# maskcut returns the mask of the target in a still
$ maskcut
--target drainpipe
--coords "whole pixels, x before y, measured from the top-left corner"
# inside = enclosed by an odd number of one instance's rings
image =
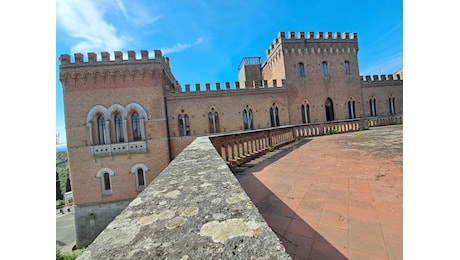
[[[166,121],[166,128],[167,136],[168,148],[169,162],[173,161],[172,160],[171,140],[170,137],[169,120],[167,105],[167,97],[164,97],[164,105]]]

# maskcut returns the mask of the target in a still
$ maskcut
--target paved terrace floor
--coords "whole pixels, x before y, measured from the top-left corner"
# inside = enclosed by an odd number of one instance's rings
[[[358,132],[309,138],[284,147],[237,168],[235,174],[246,191],[270,226],[282,241],[288,253],[295,259],[363,259],[367,260],[380,259],[403,259],[403,147],[402,143],[403,133],[403,125],[391,125]]]

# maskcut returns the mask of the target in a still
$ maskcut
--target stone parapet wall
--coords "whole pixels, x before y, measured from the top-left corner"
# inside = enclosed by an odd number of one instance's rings
[[[281,242],[262,217],[223,160],[217,152],[208,137],[198,137],[177,156],[161,174],[108,225],[78,259],[244,259],[291,259]]]

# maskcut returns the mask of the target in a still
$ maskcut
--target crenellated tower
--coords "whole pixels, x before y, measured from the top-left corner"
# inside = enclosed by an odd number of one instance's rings
[[[142,50],[138,56],[134,51],[128,51],[126,55],[116,50],[112,59],[108,52],[102,52],[99,58],[96,53],[74,54],[73,59],[67,53],[60,56],[59,75],[63,91],[69,165],[75,215],[77,246],[86,246],[129,204],[169,163],[176,156],[198,136],[231,132],[236,134],[247,131],[291,125],[322,124],[329,121],[402,115],[402,70],[393,76],[360,76],[358,61],[358,38],[356,33],[290,32],[280,32],[266,51],[266,59],[262,62],[260,57],[249,56],[243,57],[239,66],[238,81],[201,85],[196,83],[193,91],[188,83],[182,88],[171,71],[169,60],[158,49],[151,53]]]
[[[99,232],[169,164],[170,155],[165,99],[165,94],[181,89],[170,70],[168,58],[163,57],[161,51],[155,49],[154,57],[150,59],[148,51],[141,51],[140,58],[136,58],[135,51],[129,51],[125,60],[122,52],[116,50],[113,60],[108,52],[102,52],[99,60],[95,53],[88,53],[87,59],[80,53],[74,54],[74,62],[67,53],[60,56],[59,73],[63,91],[70,175],[75,211],[75,220],[78,246],[88,245]]]
[[[357,54],[358,50],[358,39],[356,33],[344,33],[320,32],[316,33],[312,32],[306,33],[300,32],[296,35],[295,31],[287,34],[280,32],[266,52],[266,59],[262,66],[262,77],[266,80],[282,77],[286,79],[286,84],[290,106],[290,111],[299,111],[304,107],[308,106],[310,117],[318,122],[359,117],[363,115],[361,95],[361,87]],[[291,112],[290,122],[301,123],[301,112]]]

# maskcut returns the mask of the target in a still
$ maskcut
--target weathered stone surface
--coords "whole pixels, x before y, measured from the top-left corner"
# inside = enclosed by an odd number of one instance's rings
[[[128,206],[93,242],[78,259],[221,259],[291,259],[281,242],[262,217],[207,137],[199,137],[170,163],[168,167],[135,199]]]

